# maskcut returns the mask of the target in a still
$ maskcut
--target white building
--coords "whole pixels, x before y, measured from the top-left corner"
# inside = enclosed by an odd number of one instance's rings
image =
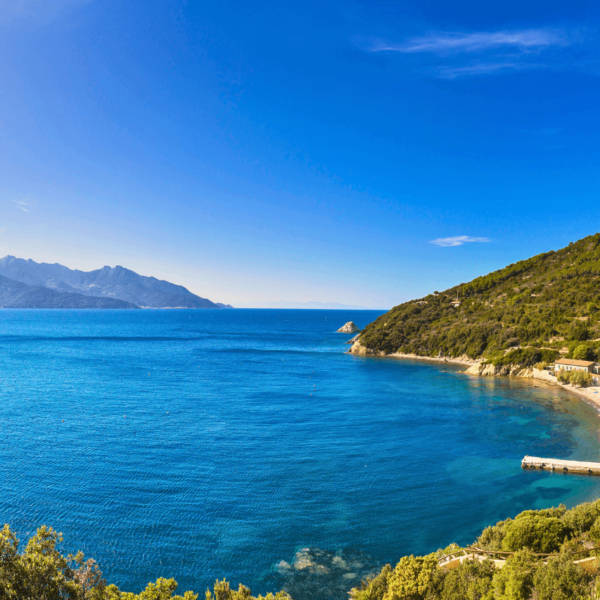
[[[562,358],[555,362],[554,370],[557,374],[559,370],[574,371],[584,371],[589,373],[592,377],[593,385],[600,385],[600,364],[593,361],[586,361]]]

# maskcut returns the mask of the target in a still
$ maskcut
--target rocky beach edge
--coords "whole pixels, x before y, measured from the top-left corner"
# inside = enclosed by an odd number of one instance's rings
[[[449,357],[429,357],[396,352],[389,354],[377,353],[361,345],[360,340],[355,340],[348,352],[356,356],[366,356],[416,360],[428,362],[457,364],[466,367],[464,373],[471,376],[494,377],[516,377],[541,381],[549,385],[558,386],[582,399],[600,411],[600,387],[594,387],[582,388],[558,382],[548,371],[517,365],[496,366],[492,364],[486,364],[485,361],[471,359],[466,356],[453,358]]]

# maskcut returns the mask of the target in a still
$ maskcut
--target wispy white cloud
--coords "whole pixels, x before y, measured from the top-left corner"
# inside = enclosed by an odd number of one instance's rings
[[[497,62],[475,63],[457,66],[440,66],[435,69],[435,73],[441,78],[452,79],[459,77],[478,75],[484,75],[493,74],[504,71],[509,71],[539,69],[545,68],[544,64],[528,62],[521,63],[514,61],[503,62]]]
[[[585,29],[547,28],[507,29],[495,31],[463,32],[465,31],[431,32],[425,35],[408,38],[398,43],[378,41],[362,46],[364,50],[373,53],[394,53],[407,56],[420,57],[418,67],[422,73],[445,79],[496,74],[519,71],[563,68],[582,69],[580,57],[575,64],[572,56],[568,52],[568,48],[577,44],[581,44],[590,38]]]
[[[454,237],[439,238],[432,240],[430,243],[437,246],[444,247],[449,247],[460,246],[466,243],[479,242],[490,242],[491,240],[485,237],[459,236],[452,236]]]
[[[489,50],[510,49],[525,52],[539,51],[552,46],[566,46],[572,44],[572,36],[565,31],[558,29],[543,29],[506,30],[495,32],[475,32],[471,33],[457,32],[435,32],[422,36],[412,38],[403,43],[397,44],[391,44],[380,42],[372,46],[371,52],[430,53],[442,55],[461,53],[485,52]]]
[[[30,202],[27,200],[13,200],[12,203],[15,204],[18,208],[24,212],[30,212]]]

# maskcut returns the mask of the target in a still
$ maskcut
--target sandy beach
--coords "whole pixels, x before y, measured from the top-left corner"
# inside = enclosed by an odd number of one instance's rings
[[[490,373],[480,374],[469,372],[470,368],[482,364],[483,361],[474,360],[464,356],[455,358],[443,357],[426,357],[413,354],[409,354],[396,352],[384,356],[388,358],[394,358],[402,360],[415,360],[438,363],[454,364],[466,367],[465,374],[474,377],[504,377],[508,376],[517,377],[523,379],[533,379],[544,382],[549,385],[558,386],[582,399],[600,411],[600,386],[596,386],[585,388],[576,387],[570,384],[562,384],[546,371],[542,371],[534,368],[522,369],[518,375],[494,375]],[[349,351],[352,354],[362,356],[378,356],[366,352],[359,342],[355,342]]]

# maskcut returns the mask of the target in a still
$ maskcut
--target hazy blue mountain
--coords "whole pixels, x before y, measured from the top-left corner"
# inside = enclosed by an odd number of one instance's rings
[[[118,299],[89,296],[77,293],[60,292],[41,286],[32,286],[0,275],[0,308],[34,308],[109,309],[134,309],[139,308],[134,304]]]
[[[113,268],[106,266],[98,270],[87,272],[71,269],[59,264],[37,263],[31,260],[20,259],[13,256],[6,256],[0,260],[0,275],[33,286],[41,286],[58,292],[82,294],[88,296],[117,299],[132,303],[140,307],[165,308],[229,308],[229,305],[220,305],[193,294],[184,287],[151,277],[142,276],[128,269],[118,266]]]

